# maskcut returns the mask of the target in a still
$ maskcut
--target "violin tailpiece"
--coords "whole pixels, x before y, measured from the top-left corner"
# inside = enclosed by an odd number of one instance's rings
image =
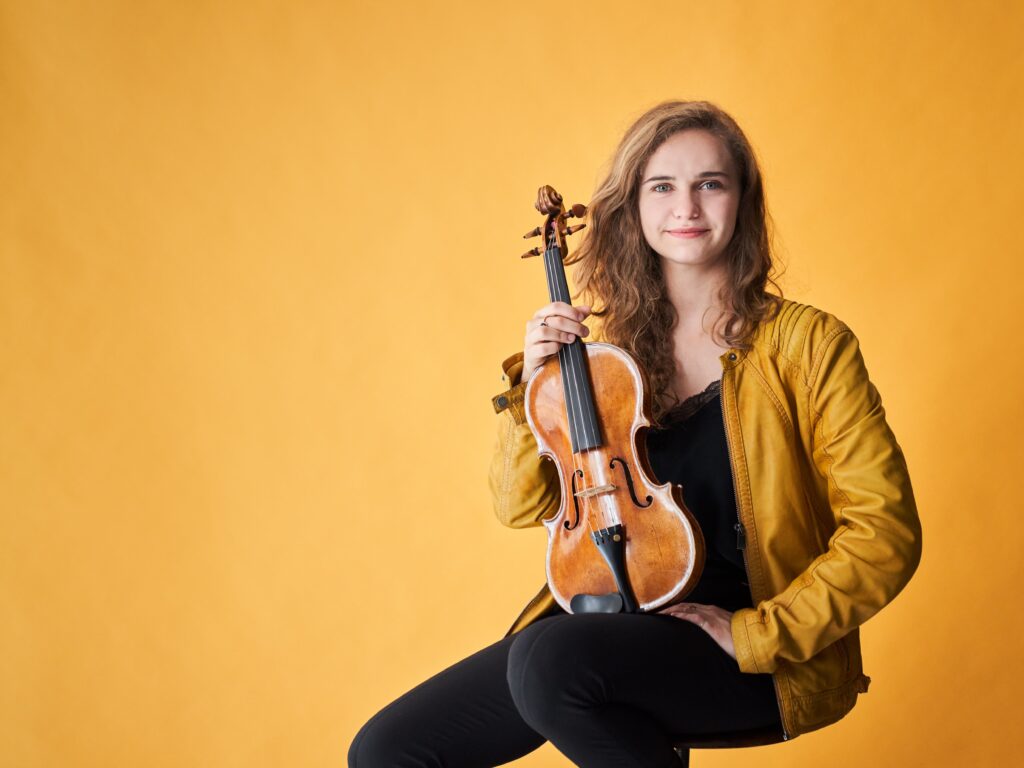
[[[623,524],[617,524],[593,532],[592,536],[594,541],[613,576],[622,600],[622,611],[628,613],[636,613],[638,609],[638,604],[630,583],[626,566],[625,547],[625,530]]]

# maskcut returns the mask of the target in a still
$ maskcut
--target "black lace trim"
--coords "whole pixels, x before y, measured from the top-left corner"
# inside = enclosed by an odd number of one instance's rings
[[[704,390],[685,399],[666,412],[663,418],[663,423],[678,423],[686,420],[705,405],[713,400],[720,394],[721,379],[711,382]]]

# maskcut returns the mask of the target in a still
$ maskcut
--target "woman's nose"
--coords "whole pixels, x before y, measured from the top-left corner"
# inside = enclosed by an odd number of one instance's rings
[[[691,219],[695,219],[699,218],[700,210],[696,196],[688,194],[683,194],[678,196],[673,207],[673,213],[677,218]]]

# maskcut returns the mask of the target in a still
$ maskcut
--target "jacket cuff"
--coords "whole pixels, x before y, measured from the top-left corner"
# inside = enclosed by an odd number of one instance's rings
[[[526,419],[524,409],[524,402],[526,383],[521,383],[492,398],[492,403],[497,414],[507,409],[516,426],[525,423]]]
[[[758,621],[757,611],[752,608],[742,608],[733,613],[731,620],[731,631],[736,659],[742,673],[754,674],[762,672],[757,663],[755,656],[748,629],[749,623]]]
[[[509,388],[504,392],[492,398],[492,404],[496,413],[508,410],[515,424],[519,425],[526,422],[524,406],[526,383],[519,381],[523,365],[523,352],[518,352],[502,362],[503,372],[502,380]]]

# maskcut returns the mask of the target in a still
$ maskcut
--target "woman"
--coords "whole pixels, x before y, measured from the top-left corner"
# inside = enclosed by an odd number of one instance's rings
[[[707,561],[699,583],[685,602],[653,614],[565,614],[545,587],[521,614],[506,637],[430,679],[381,711],[364,726],[350,747],[349,766],[495,766],[513,760],[547,741],[580,766],[678,766],[672,743],[682,734],[721,734],[776,727],[780,738],[791,738],[843,718],[870,681],[862,673],[857,627],[895,597],[908,581],[920,559],[921,531],[906,464],[849,327],[825,312],[767,293],[772,266],[761,177],[751,146],[734,120],[707,102],[666,102],[646,112],[626,133],[590,205],[588,233],[576,257],[580,290],[599,303],[602,337],[632,353],[645,369],[654,396],[655,428],[647,433],[647,451],[658,482],[677,482],[707,541]],[[526,380],[562,344],[588,335],[589,307],[554,303],[541,308],[527,324],[523,351],[503,363],[509,389],[493,400],[502,420],[490,477],[496,515],[509,528],[529,527],[558,512],[560,492],[553,463],[541,461],[522,409]]]

